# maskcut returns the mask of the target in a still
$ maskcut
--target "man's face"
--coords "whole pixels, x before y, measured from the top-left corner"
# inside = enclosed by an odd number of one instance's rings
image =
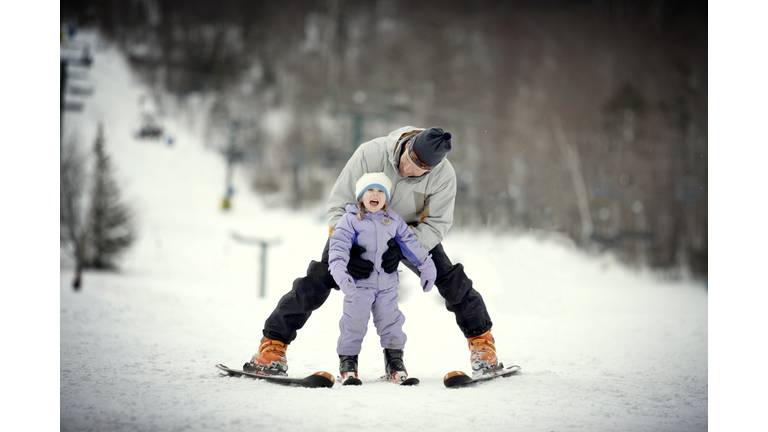
[[[429,171],[421,168],[414,162],[409,154],[410,152],[411,143],[410,141],[406,144],[406,148],[402,155],[400,159],[399,168],[400,174],[404,177],[418,177],[424,174]]]

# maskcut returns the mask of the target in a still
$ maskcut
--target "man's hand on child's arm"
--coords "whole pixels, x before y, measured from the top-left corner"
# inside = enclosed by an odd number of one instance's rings
[[[396,271],[401,260],[403,256],[399,245],[397,241],[393,238],[387,242],[388,248],[382,255],[382,267],[386,273],[392,273]]]
[[[367,279],[373,270],[375,264],[371,261],[363,258],[361,256],[366,250],[365,248],[360,246],[357,244],[353,244],[350,251],[350,258],[347,266],[347,270],[350,275],[356,279]]]

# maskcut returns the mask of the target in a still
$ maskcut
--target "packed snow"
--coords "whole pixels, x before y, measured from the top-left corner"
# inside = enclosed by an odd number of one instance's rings
[[[363,386],[310,389],[285,387],[246,378],[225,377],[214,365],[220,363],[239,368],[256,351],[266,317],[296,278],[303,275],[310,260],[318,260],[328,232],[322,204],[300,212],[276,207],[250,189],[248,175],[237,165],[233,182],[236,191],[230,211],[220,209],[225,190],[226,164],[222,156],[206,146],[201,125],[206,122],[195,111],[164,107],[162,119],[166,135],[157,141],[134,138],[147,102],[147,89],[129,73],[125,58],[93,33],[83,32],[77,36],[94,46],[94,63],[87,75],[96,92],[86,100],[83,113],[66,113],[66,132],[79,134],[84,153],[91,149],[98,122],[104,122],[107,152],[112,155],[124,200],[136,210],[139,237],[116,273],[85,271],[81,292],[72,291],[72,262],[62,251],[60,261],[60,426],[62,431],[326,431],[367,430],[403,432],[441,430],[464,431],[701,431],[708,429],[708,292],[703,281],[666,282],[651,272],[629,270],[609,255],[588,256],[563,238],[529,233],[512,234],[453,228],[443,243],[452,261],[463,263],[490,311],[500,361],[523,367],[517,375],[465,389],[446,389],[441,380],[449,370],[469,371],[469,352],[464,338],[437,292],[420,293],[417,277],[403,268],[400,303],[406,318],[405,360],[409,373],[422,381],[417,387],[401,387],[377,380],[383,371],[383,357],[374,328],[370,328],[359,359]],[[304,376],[322,370],[339,374],[335,349],[343,295],[334,291],[288,348],[289,375]],[[259,297],[261,247],[236,240],[234,236],[275,242],[267,249],[266,296]]]

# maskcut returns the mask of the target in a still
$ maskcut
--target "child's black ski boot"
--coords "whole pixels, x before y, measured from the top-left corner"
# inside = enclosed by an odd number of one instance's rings
[[[408,379],[408,374],[403,361],[403,350],[393,349],[388,349],[384,348],[385,367],[386,379],[395,382],[402,382]]]
[[[361,385],[362,381],[358,377],[358,356],[356,355],[351,356],[345,355],[339,355],[340,361],[340,380],[343,385]]]

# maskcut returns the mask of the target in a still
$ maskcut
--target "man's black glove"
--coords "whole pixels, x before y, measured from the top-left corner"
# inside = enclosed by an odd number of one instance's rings
[[[366,249],[357,244],[353,244],[350,253],[350,257],[347,268],[348,273],[355,279],[364,279],[369,278],[375,264],[371,261],[361,257],[362,253],[366,252]]]
[[[403,257],[400,247],[397,241],[393,238],[388,241],[387,244],[389,247],[382,255],[382,267],[386,273],[392,273],[396,271],[400,262]]]

